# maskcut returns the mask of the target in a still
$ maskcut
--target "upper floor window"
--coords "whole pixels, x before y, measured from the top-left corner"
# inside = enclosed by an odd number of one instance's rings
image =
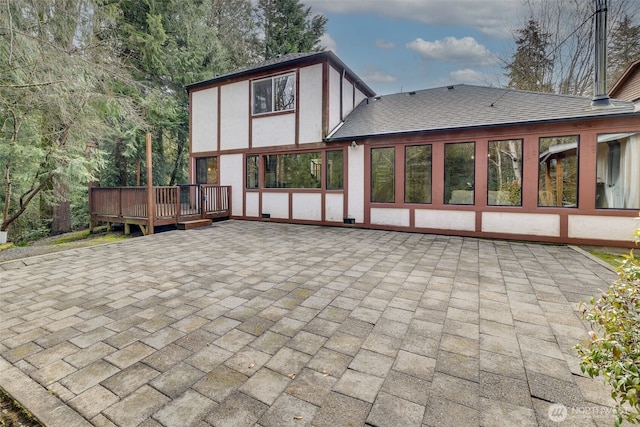
[[[285,75],[259,80],[253,82],[253,115],[283,111],[294,110],[295,104],[296,78],[294,74]]]

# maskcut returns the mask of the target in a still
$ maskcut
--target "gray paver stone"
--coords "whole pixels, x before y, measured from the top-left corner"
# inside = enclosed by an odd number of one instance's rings
[[[403,426],[409,427],[412,426],[421,426],[425,410],[424,406],[412,402],[380,391],[375,401],[366,422],[372,425]]]

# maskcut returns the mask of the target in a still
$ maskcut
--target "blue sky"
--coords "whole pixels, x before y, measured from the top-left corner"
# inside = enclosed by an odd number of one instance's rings
[[[329,19],[322,44],[332,50],[379,95],[463,83],[486,85],[499,85],[505,83],[503,61],[509,59],[515,48],[513,34],[516,29],[522,26],[527,15],[522,0],[309,0],[304,4],[312,7],[312,14],[321,13]]]

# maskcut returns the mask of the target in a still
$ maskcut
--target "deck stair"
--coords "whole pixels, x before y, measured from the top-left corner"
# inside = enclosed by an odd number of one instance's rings
[[[212,225],[212,220],[210,219],[195,219],[197,220],[182,221],[177,223],[177,228],[180,230],[187,230],[195,228],[203,227]]]

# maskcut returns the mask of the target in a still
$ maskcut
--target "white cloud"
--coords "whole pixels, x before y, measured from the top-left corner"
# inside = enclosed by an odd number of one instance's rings
[[[368,83],[390,83],[396,81],[396,77],[392,76],[381,69],[373,66],[368,66],[364,71],[361,76],[364,81]]]
[[[326,49],[326,50],[330,50],[334,52],[335,53],[337,53],[337,44],[335,40],[327,33],[324,33],[320,38],[320,45]]]
[[[370,0],[307,0],[305,4],[312,7],[317,12],[326,12],[344,14],[361,14],[372,13],[382,16],[413,20],[427,24],[473,28],[490,37],[512,39],[512,29],[521,25],[524,7],[523,2],[515,0]]]
[[[376,39],[375,42],[375,46],[380,49],[391,49],[395,47],[395,43],[381,39]]]
[[[450,62],[468,65],[475,65],[488,66],[495,65],[494,55],[483,45],[479,44],[473,37],[464,37],[460,39],[453,37],[447,37],[442,40],[430,41],[426,41],[420,38],[406,44],[407,48],[420,54],[423,59],[441,62]]]
[[[446,83],[458,83],[475,84],[479,84],[486,85],[489,79],[487,75],[481,72],[471,69],[460,69],[462,70],[457,70],[450,73],[449,74],[450,81]]]

